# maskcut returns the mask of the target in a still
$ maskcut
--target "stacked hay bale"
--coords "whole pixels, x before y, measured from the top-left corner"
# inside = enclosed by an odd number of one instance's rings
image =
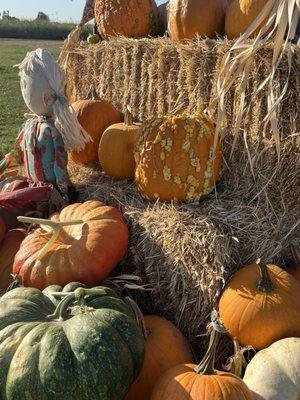
[[[270,71],[272,48],[263,48],[258,52],[251,68],[251,76],[247,90],[247,105],[239,140],[231,158],[232,138],[232,127],[236,121],[238,93],[234,87],[226,99],[225,136],[223,140],[223,176],[214,195],[197,205],[152,204],[142,200],[133,183],[125,181],[117,182],[105,177],[97,167],[92,168],[71,166],[73,181],[79,190],[81,199],[98,198],[107,201],[120,208],[127,216],[131,229],[131,245],[125,271],[138,273],[153,289],[145,306],[149,311],[161,313],[174,321],[197,348],[197,353],[201,355],[201,335],[204,331],[211,311],[216,304],[225,282],[237,268],[261,256],[265,260],[281,263],[289,242],[300,236],[299,221],[299,158],[300,106],[299,102],[300,76],[300,48],[294,47],[294,55],[288,91],[282,103],[279,117],[281,133],[281,156],[278,162],[275,145],[270,136],[263,136],[262,123],[267,108],[265,91],[252,95]],[[86,97],[92,81],[100,96],[111,102],[120,110],[124,111],[129,105],[134,116],[141,121],[154,116],[181,111],[202,111],[208,107],[216,90],[216,83],[223,55],[229,48],[229,42],[206,40],[183,44],[175,44],[165,38],[133,40],[120,38],[99,44],[92,47],[82,43],[75,48],[68,58],[68,92],[73,101]],[[275,78],[276,89],[280,91],[285,81],[288,69],[287,59],[285,56]]]

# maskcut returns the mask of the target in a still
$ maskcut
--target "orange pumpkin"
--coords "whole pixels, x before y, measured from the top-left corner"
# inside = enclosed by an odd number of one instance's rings
[[[12,274],[12,270],[13,266],[14,258],[18,251],[22,242],[26,236],[26,231],[22,229],[14,229],[7,232],[1,244],[0,249],[0,292],[5,291],[12,282],[13,281]]]
[[[240,343],[244,345],[251,345],[257,350],[263,349],[269,346],[276,341],[288,337],[300,337],[300,284],[295,279],[282,269],[274,265],[270,264],[266,265],[258,262],[258,264],[252,264],[245,267],[235,273],[225,288],[220,298],[219,307],[220,316],[224,325],[231,337],[237,338]]]
[[[125,122],[112,125],[104,133],[101,139],[99,147],[99,159],[102,169],[109,175],[116,179],[133,179],[135,167],[134,150],[137,134],[140,128],[141,124],[133,122],[132,115],[128,109],[125,114]]]
[[[99,145],[103,132],[111,125],[115,123],[121,122],[121,115],[115,108],[115,107],[106,101],[96,99],[96,93],[93,94],[93,99],[87,100],[80,100],[72,104],[72,106],[81,125],[90,135],[93,141],[87,143],[84,150],[78,152],[74,151],[69,151],[69,159],[78,164],[86,164],[98,162],[98,151]]]
[[[156,4],[154,0],[96,0],[95,5],[95,19],[100,36],[105,39],[113,37],[122,36],[136,38],[140,38],[156,34],[158,29],[158,12]]]
[[[103,281],[117,264],[122,260],[126,253],[128,242],[128,230],[123,217],[119,211],[98,201],[86,201],[88,202],[69,205],[60,212],[53,215],[50,221],[19,216],[19,220],[23,222],[40,224],[41,228],[37,229],[24,240],[14,260],[13,273],[21,277],[24,286],[34,287],[41,290],[53,284],[57,284],[63,286],[70,282],[77,281],[89,286],[93,286]]]
[[[145,316],[145,323],[147,335],[145,359],[142,370],[139,376],[132,386],[125,400],[150,400],[153,389],[161,375],[171,368],[179,364],[193,361],[193,359],[188,345],[185,339],[179,330],[171,323],[165,319],[157,316]]]
[[[220,175],[221,165],[221,150],[219,142],[214,154],[215,126],[206,115],[200,113],[195,115],[168,116],[151,120],[143,125],[139,134],[136,149],[136,168],[135,177],[139,191],[146,199],[166,201],[195,202],[205,197],[214,190],[214,185]]]
[[[293,259],[287,264],[287,269],[286,267],[287,272],[293,276],[296,280],[300,282],[300,246],[291,245],[291,251]]]
[[[152,393],[151,400],[241,400],[253,400],[252,394],[243,381],[238,377],[230,373],[214,370],[215,352],[219,334],[213,330],[208,350],[202,361],[198,366],[191,364],[184,364],[176,366],[165,373],[159,380]]]
[[[228,39],[232,39],[237,38],[246,31],[258,16],[261,12],[266,4],[267,4],[268,0],[234,0],[230,5],[228,9],[226,14],[225,27],[225,32],[228,38]],[[264,21],[262,25],[268,21]],[[255,32],[258,33],[258,30]]]
[[[177,42],[188,39],[192,40],[195,39],[197,34],[204,37],[214,38],[218,34],[223,34],[224,30],[225,13],[227,5],[226,0],[170,0],[168,18],[168,29],[172,39]]]

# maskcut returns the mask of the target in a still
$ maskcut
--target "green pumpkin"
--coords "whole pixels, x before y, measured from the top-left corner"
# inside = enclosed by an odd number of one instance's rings
[[[113,290],[105,287],[86,288],[79,284],[73,283],[64,288],[55,286],[45,289],[44,293],[34,288],[17,288],[5,294],[0,300],[0,400],[122,400],[140,371],[144,357],[144,339],[137,324],[130,306],[116,295]],[[57,306],[57,298],[62,298]]]

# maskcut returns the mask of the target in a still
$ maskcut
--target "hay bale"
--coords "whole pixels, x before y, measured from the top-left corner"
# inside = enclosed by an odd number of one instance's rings
[[[176,323],[194,344],[198,355],[202,354],[202,338],[197,336],[203,334],[211,311],[216,304],[225,282],[237,268],[260,257],[267,261],[282,263],[289,242],[300,238],[299,219],[299,157],[300,105],[299,101],[300,81],[300,49],[295,47],[292,72],[287,95],[281,104],[280,122],[282,155],[278,162],[275,146],[269,137],[262,137],[262,122],[266,109],[265,91],[252,96],[268,73],[272,54],[271,49],[261,49],[254,62],[247,92],[247,106],[241,132],[241,136],[231,158],[232,138],[231,132],[236,118],[236,99],[239,95],[233,88],[226,100],[227,118],[223,143],[223,175],[216,194],[197,205],[152,204],[142,200],[132,182],[116,182],[104,176],[98,167],[83,167],[71,166],[71,178],[79,190],[81,199],[98,198],[120,208],[127,217],[131,232],[131,240],[129,254],[125,268],[127,272],[136,272],[153,287],[148,311],[161,313]],[[80,44],[70,56],[68,63],[68,90],[74,100],[87,96],[90,81],[94,83],[99,93],[121,110],[130,105],[134,115],[141,120],[176,110],[202,111],[209,105],[216,88],[216,81],[222,58],[229,46],[228,42],[206,40],[184,45],[174,43],[165,39],[146,40],[119,39],[93,46]],[[275,80],[277,87],[281,87],[288,70],[287,61],[284,57]]]

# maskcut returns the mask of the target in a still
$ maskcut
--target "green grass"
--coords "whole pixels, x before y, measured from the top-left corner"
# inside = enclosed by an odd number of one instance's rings
[[[25,120],[24,115],[26,108],[21,94],[18,73],[18,68],[13,68],[12,66],[21,62],[28,51],[32,51],[34,47],[26,47],[21,44],[15,44],[12,42],[0,42],[0,151],[6,153],[11,149],[17,135],[18,135],[20,128]],[[57,56],[57,52],[52,54]]]

